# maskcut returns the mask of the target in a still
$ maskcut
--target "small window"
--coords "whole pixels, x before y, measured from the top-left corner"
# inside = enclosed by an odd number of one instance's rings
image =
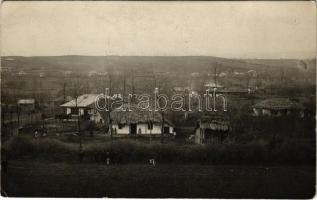
[[[119,122],[118,126],[118,129],[122,129],[124,126],[124,124],[120,124]]]

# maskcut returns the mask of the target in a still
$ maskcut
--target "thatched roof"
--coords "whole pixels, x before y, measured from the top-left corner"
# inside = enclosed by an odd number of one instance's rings
[[[160,123],[162,120],[162,116],[157,112],[142,111],[138,111],[134,110],[135,111],[112,111],[110,114],[110,116],[113,121],[114,122],[120,124],[139,123],[146,123],[151,120],[152,122],[156,123]]]
[[[253,106],[255,108],[267,109],[276,110],[294,109],[303,109],[303,105],[297,102],[291,100],[287,98],[270,98],[272,99],[267,99],[262,101],[258,103]]]
[[[224,118],[222,118],[218,116],[210,117],[212,116],[205,116],[201,118],[200,123],[200,128],[213,130],[214,131],[229,131],[230,129],[230,122]]]
[[[135,107],[131,107],[131,110],[133,111],[120,111],[114,110],[110,112],[110,116],[113,123],[116,124],[121,124],[140,123],[147,123],[150,121],[152,121],[154,123],[161,123],[162,121],[162,114],[156,111],[141,110],[141,109]],[[168,119],[164,119],[165,123],[170,125],[173,126],[174,126]]]

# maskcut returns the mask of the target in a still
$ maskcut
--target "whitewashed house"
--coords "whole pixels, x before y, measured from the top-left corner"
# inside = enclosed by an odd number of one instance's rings
[[[252,107],[253,109],[253,114],[256,116],[276,116],[274,117],[280,116],[284,116],[288,115],[293,114],[297,115],[301,117],[304,117],[304,108],[302,104],[291,100],[288,98],[271,98],[259,102]]]
[[[140,136],[160,136],[162,129],[162,116],[159,112],[151,111],[144,111],[137,108],[132,108],[132,111],[115,111],[115,110],[110,113],[110,117],[112,122],[112,126],[113,134],[117,136],[127,136],[131,135]],[[176,134],[174,130],[174,125],[168,120],[164,118],[164,126],[163,131],[165,136],[175,136]]]

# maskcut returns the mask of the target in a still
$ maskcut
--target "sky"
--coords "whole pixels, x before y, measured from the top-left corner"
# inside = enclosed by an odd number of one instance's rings
[[[173,2],[110,2],[85,2],[81,1],[69,2],[65,1],[59,2],[38,2],[34,1],[26,2],[12,2],[4,1],[1,8],[1,54],[5,56],[45,56],[68,55],[120,55],[157,56],[186,56],[193,55],[212,56],[232,58],[312,58],[316,56],[316,7],[314,2],[305,1],[301,2],[267,2],[263,1],[257,2],[183,2],[179,1]]]

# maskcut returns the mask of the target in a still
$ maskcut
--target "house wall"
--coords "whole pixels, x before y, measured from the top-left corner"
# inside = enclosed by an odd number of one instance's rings
[[[210,129],[198,128],[195,131],[195,143],[198,144],[219,144],[226,140],[226,139],[228,136],[228,132],[218,131],[214,131]]]
[[[20,104],[18,105],[21,111],[31,111],[35,109],[35,105],[33,104]]]
[[[84,113],[84,108],[79,108],[78,111],[80,115],[83,115]],[[67,108],[66,109],[66,114],[71,114],[71,108],[69,107]]]
[[[261,112],[262,111],[256,108],[253,108],[254,115],[256,116],[260,116],[261,114],[260,115]]]
[[[204,132],[204,130],[200,128],[197,128],[195,132],[195,143],[198,144],[203,144],[204,136],[203,130]]]
[[[141,131],[141,135],[156,134],[161,134],[161,125],[157,124],[153,124],[153,129],[150,131],[148,128],[148,124],[143,123],[141,124],[137,124],[137,134],[139,134],[139,128]],[[114,129],[116,129],[118,135],[119,134],[128,134],[130,133],[130,129],[129,125],[124,125],[120,130],[117,124],[113,124],[112,127]],[[165,126],[169,127],[169,133],[173,133],[173,127],[170,126],[166,124]]]
[[[160,124],[153,124],[153,129],[151,130],[148,129],[148,124],[138,124],[137,127],[137,132],[139,135],[139,129],[141,129],[141,134],[161,134],[161,128],[162,128]],[[169,125],[166,124],[163,126],[168,127],[169,127],[169,132],[170,134],[173,133],[173,127],[172,127]]]
[[[66,113],[67,115],[71,113],[71,108],[66,108]]]
[[[161,125],[159,124],[153,124],[153,128],[151,132],[151,134],[161,134]],[[150,131],[150,130],[147,131],[149,135]]]
[[[80,116],[84,115],[84,113],[85,109],[89,109],[88,112],[89,118],[90,120],[95,122],[96,123],[105,123],[104,119],[101,116],[99,112],[97,112],[97,110],[93,108],[92,109],[86,108],[79,108],[79,112]],[[71,114],[71,108],[66,108],[66,114]]]
[[[253,112],[255,116],[284,116],[289,115],[293,112],[292,111],[288,109],[280,110],[261,109],[259,109],[253,108]],[[303,110],[302,110],[298,111],[299,118],[300,116],[301,118],[305,116],[305,114]]]
[[[113,124],[112,127],[114,131],[116,129],[117,134],[124,134],[122,135],[127,134],[125,135],[129,134],[129,126],[128,125],[124,125],[120,130],[117,124]]]
[[[99,112],[98,113],[96,109],[91,109],[91,111],[90,109],[88,113],[90,116],[90,120],[94,121],[96,123],[105,123],[104,119],[102,118]]]
[[[137,135],[138,133],[139,135],[141,130],[141,134],[148,134],[150,133],[150,129],[149,131],[148,128],[147,124],[137,124]],[[153,134],[153,131],[152,132]]]
[[[266,115],[269,116],[271,115],[271,111],[268,109],[262,109],[262,115]]]
[[[84,115],[84,108],[79,108],[79,114],[80,116]]]

